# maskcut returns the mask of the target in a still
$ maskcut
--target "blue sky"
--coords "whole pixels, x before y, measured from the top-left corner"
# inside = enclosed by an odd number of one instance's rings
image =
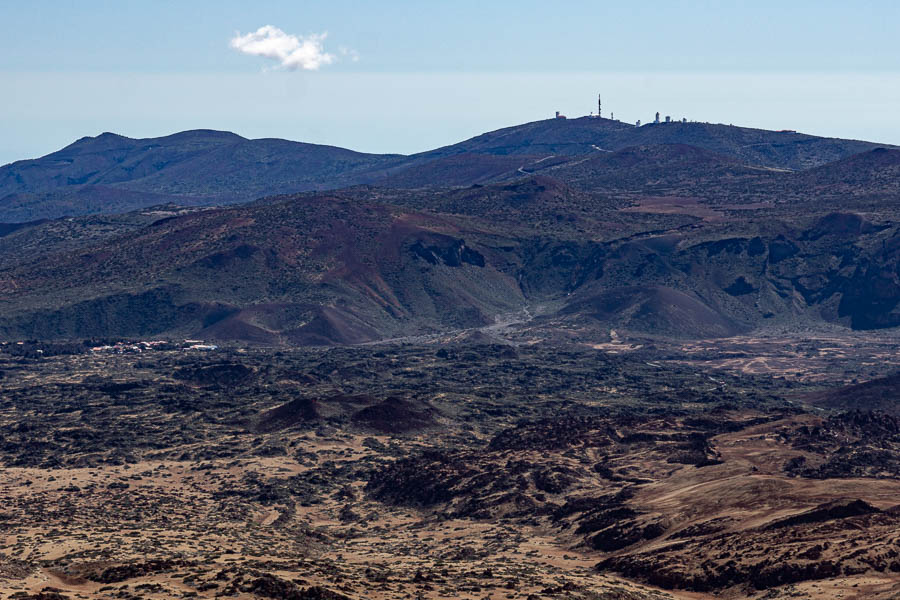
[[[447,2],[163,1],[0,1],[0,163],[46,154],[82,136],[112,131],[135,137],[162,135],[189,128],[228,129],[249,137],[280,137],[376,152],[415,152],[516,123],[546,118],[556,110],[576,116],[593,110],[597,92],[603,92],[606,107],[624,121],[647,120],[656,110],[678,117],[900,143],[900,46],[895,29],[900,20],[900,3],[892,1],[794,1],[594,2],[466,1]],[[262,41],[264,47],[232,42],[269,24],[281,32]],[[310,39],[320,45],[290,54]]]

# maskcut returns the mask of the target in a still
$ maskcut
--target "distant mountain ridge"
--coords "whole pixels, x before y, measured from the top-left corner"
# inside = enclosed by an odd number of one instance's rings
[[[527,175],[532,164],[545,168],[578,161],[581,157],[619,151],[629,148],[668,145],[689,146],[744,165],[795,170],[814,168],[884,146],[867,142],[704,123],[660,123],[638,127],[614,120],[584,117],[575,119],[550,119],[504,128],[459,143],[410,156],[366,154],[336,147],[273,139],[247,139],[233,133],[209,130],[192,130],[157,138],[133,139],[111,133],[81,139],[56,152],[37,159],[19,161],[0,167],[0,222],[20,222],[46,218],[129,211],[168,202],[189,206],[239,203],[270,195],[341,188],[362,183],[395,187],[464,186],[507,180]]]
[[[58,151],[38,159],[15,162],[0,168],[0,221],[18,221],[109,212],[122,212],[168,202],[186,205],[229,204],[248,201],[265,195],[339,187],[355,183],[366,173],[397,162],[398,156],[363,154],[340,148],[275,139],[250,140],[229,132],[193,130],[158,138],[134,139],[109,133],[81,139]]]
[[[853,154],[885,145],[862,141],[820,137],[794,132],[771,131],[738,126],[696,122],[651,123],[638,127],[619,121],[588,117],[572,119],[552,119],[532,122],[489,132],[469,140],[410,157],[416,159],[440,157],[465,153],[475,153],[493,155],[581,155],[601,151],[614,151],[633,146],[645,146],[665,144],[679,144],[693,146],[731,157],[752,165],[802,170],[837,160]]]

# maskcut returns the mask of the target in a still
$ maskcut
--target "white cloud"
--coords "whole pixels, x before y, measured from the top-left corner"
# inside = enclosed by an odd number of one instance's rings
[[[230,40],[230,46],[239,51],[246,54],[277,60],[283,68],[291,70],[301,69],[308,70],[318,70],[321,66],[330,64],[336,61],[335,55],[325,52],[323,42],[328,33],[314,34],[303,37],[288,34],[278,28],[271,25],[267,25],[245,35],[238,33]]]

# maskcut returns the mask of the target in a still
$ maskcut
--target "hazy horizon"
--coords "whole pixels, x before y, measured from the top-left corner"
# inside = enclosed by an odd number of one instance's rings
[[[0,117],[2,128],[8,132],[0,148],[0,165],[49,154],[80,138],[108,131],[134,138],[158,137],[190,129],[228,130],[248,138],[272,137],[343,147],[362,152],[410,154],[461,141],[488,131],[552,117],[556,109],[573,118],[596,111],[596,94],[604,90],[604,114],[629,123],[650,121],[657,110],[674,118],[768,129],[793,129],[816,136],[856,139],[900,146],[900,123],[887,118],[900,101],[900,85],[892,73],[876,74],[766,73],[750,74],[666,73],[408,74],[317,74],[317,86],[312,90],[301,80],[285,79],[283,73],[256,75],[133,75],[124,84],[116,74],[86,73],[82,74],[18,74],[17,85],[44,91],[35,99],[5,99],[4,115],[17,114],[19,118]],[[83,96],[78,104],[56,107],[52,89],[66,86],[71,78],[93,82],[94,95]],[[180,115],[169,116],[168,86],[191,90],[193,102],[181,100]],[[236,104],[249,104],[262,87],[265,91],[253,112],[237,115],[215,98],[227,95]],[[357,96],[378,80],[383,88],[369,95],[365,110],[354,110]],[[34,121],[54,110],[42,136],[28,135]],[[833,118],[856,101],[857,119],[849,123]],[[302,97],[313,117],[294,114]],[[379,107],[392,103],[395,107],[378,114]],[[250,78],[256,82],[252,91],[245,85]],[[128,102],[123,104],[121,93],[128,93]],[[118,87],[120,94],[104,93]]]
[[[6,58],[0,81],[0,164],[46,155],[81,137],[111,131],[132,137],[155,137],[187,129],[224,129],[250,138],[273,137],[339,146],[363,152],[408,154],[453,143],[490,130],[552,116],[556,110],[575,117],[596,110],[596,94],[603,94],[605,112],[627,122],[651,120],[656,110],[674,117],[771,129],[794,129],[821,136],[853,138],[900,146],[900,55],[894,48],[891,24],[900,20],[900,5],[882,0],[857,3],[851,10],[838,1],[723,5],[713,2],[647,2],[637,7],[566,1],[550,10],[541,2],[462,2],[449,6],[387,1],[371,7],[347,1],[307,6],[284,0],[257,3],[219,2],[131,4],[88,0],[78,3],[3,5],[0,9],[0,49]]]

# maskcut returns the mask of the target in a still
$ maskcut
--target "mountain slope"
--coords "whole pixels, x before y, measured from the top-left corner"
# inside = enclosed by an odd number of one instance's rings
[[[397,162],[398,156],[363,154],[340,148],[272,139],[249,140],[228,132],[195,130],[158,138],[133,139],[109,133],[92,138],[84,138],[59,151],[38,159],[15,162],[0,168],[0,221],[20,221],[107,212],[124,212],[167,202],[194,205],[245,202],[264,195],[340,187],[358,182],[365,173]]]
[[[815,405],[831,409],[858,411],[882,411],[889,414],[898,415],[900,407],[900,373],[895,373],[885,377],[821,392],[814,393],[804,397],[805,401]]]
[[[208,205],[244,202],[270,195],[368,184],[404,188],[463,186],[515,179],[534,172],[544,172],[592,191],[615,179],[616,159],[604,164],[604,154],[631,148],[678,148],[683,162],[698,152],[712,153],[702,160],[716,156],[722,170],[728,161],[736,161],[735,170],[757,167],[798,170],[812,168],[878,148],[877,144],[703,123],[662,123],[637,127],[617,121],[587,117],[575,119],[549,119],[501,129],[453,145],[411,156],[363,154],[340,148],[274,139],[249,140],[231,133],[206,130],[187,131],[159,138],[133,139],[109,133],[81,139],[63,149],[38,159],[21,161],[0,167],[0,223],[110,212],[124,212],[171,201],[184,205]],[[679,159],[671,155],[661,160],[677,165]],[[587,166],[580,164],[585,157],[592,158]],[[598,177],[591,168],[607,174]]]
[[[649,124],[638,127],[618,121],[586,117],[574,119],[551,119],[514,126],[487,133],[468,140],[411,157],[422,162],[436,158],[468,153],[496,155],[581,155],[601,151],[614,151],[633,146],[647,146],[665,144],[680,144],[693,146],[737,159],[748,164],[797,170],[810,168],[875,148],[881,145],[863,141],[826,138],[791,132],[778,132],[727,125],[694,122]]]
[[[95,137],[84,137],[58,151],[38,159],[18,161],[0,168],[0,196],[16,193],[38,193],[61,187],[85,184],[113,184],[140,178],[218,147],[240,143],[246,139],[232,133],[204,130],[182,132],[159,138],[133,139],[107,132]]]
[[[593,198],[551,179],[537,176],[519,182],[437,192],[361,188],[335,194],[302,194],[231,208],[207,209],[184,214],[171,210],[148,211],[114,222],[93,217],[33,224],[0,237],[0,337],[7,339],[109,336],[184,335],[267,344],[346,344],[485,326],[528,305],[545,307],[534,325],[593,338],[612,328],[645,334],[687,338],[725,336],[773,325],[780,327],[842,326],[854,329],[875,329],[900,326],[900,234],[897,223],[850,212],[803,215],[740,211],[737,217],[700,220],[692,216],[626,212],[614,205],[592,204]],[[33,254],[16,253],[16,248],[37,248]]]
[[[207,338],[298,344],[355,343],[403,333],[489,324],[493,314],[519,308],[523,300],[514,279],[496,268],[504,251],[487,246],[491,236],[466,230],[451,220],[378,204],[356,202],[325,196],[289,200],[278,204],[213,210],[160,219],[141,230],[71,252],[53,254],[4,270],[0,278],[4,336],[81,337],[96,335],[144,335],[168,332],[201,333]]]
[[[820,193],[860,196],[891,196],[900,199],[900,149],[878,148],[873,150],[853,155],[844,159],[795,175],[796,182]]]

